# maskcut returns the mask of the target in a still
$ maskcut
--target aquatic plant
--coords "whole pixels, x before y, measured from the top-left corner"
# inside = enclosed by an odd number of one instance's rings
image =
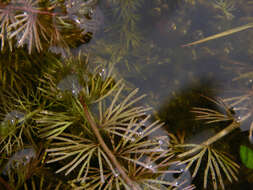
[[[168,134],[159,120],[151,119],[150,107],[143,106],[141,102],[145,95],[138,96],[139,91],[121,80],[116,80],[114,73],[115,63],[124,62],[129,71],[139,71],[146,66],[140,67],[128,57],[136,56],[139,62],[152,63],[157,65],[170,62],[168,55],[174,54],[174,50],[164,51],[164,58],[153,56],[162,50],[148,41],[142,44],[146,48],[132,51],[130,56],[128,50],[139,46],[142,39],[138,32],[137,24],[140,15],[136,13],[141,6],[143,1],[120,0],[109,0],[105,2],[115,15],[108,15],[118,19],[108,31],[117,30],[116,35],[112,37],[115,42],[111,43],[105,40],[99,40],[87,48],[88,54],[81,54],[76,58],[66,56],[62,59],[52,53],[47,53],[43,50],[51,50],[60,47],[66,48],[71,45],[76,46],[71,39],[78,38],[82,43],[87,41],[83,38],[87,34],[95,33],[103,26],[104,16],[97,4],[97,0],[69,0],[65,1],[33,0],[22,0],[10,1],[6,0],[0,5],[0,10],[2,57],[8,56],[8,66],[1,60],[1,102],[0,147],[1,151],[0,164],[0,184],[9,190],[16,189],[100,189],[116,190],[125,189],[156,189],[193,189],[192,181],[196,178],[198,174],[203,174],[203,185],[205,189],[210,185],[208,180],[212,178],[213,189],[224,188],[227,181],[231,182],[237,179],[238,165],[224,152],[216,144],[220,139],[239,127],[240,120],[232,113],[231,108],[219,101],[215,102],[224,109],[219,111],[208,108],[196,108],[192,111],[197,114],[197,119],[206,120],[208,124],[219,124],[223,122],[229,125],[202,143],[188,143],[184,141],[185,134]],[[25,151],[27,147],[32,147],[37,154],[31,154],[34,159],[28,159],[29,163],[19,164],[15,167],[8,167],[13,159]],[[220,35],[220,37],[253,27],[249,25]],[[12,168],[9,177],[3,175],[8,168]],[[28,65],[23,70],[21,63]],[[14,165],[21,160],[16,158]],[[97,53],[90,52],[93,47]],[[247,112],[250,108],[246,102]],[[217,4],[225,1],[216,1]],[[33,52],[34,47],[38,52]],[[101,55],[97,56],[98,51]]]
[[[225,70],[234,74],[234,76],[232,79],[232,83],[233,87],[235,87],[238,89],[230,89],[224,96],[223,101],[230,107],[233,112],[234,117],[235,117],[240,124],[240,130],[243,131],[248,131],[249,133],[249,141],[252,142],[253,140],[252,134],[253,130],[252,115],[252,87],[253,67],[249,64],[242,62],[239,60],[232,60],[228,58],[222,60],[226,63],[223,66]]]
[[[237,120],[231,112],[230,108],[221,99],[217,101],[209,98],[208,99],[212,102],[218,105],[222,109],[218,111],[208,108],[194,108],[193,112],[197,114],[197,120],[205,120],[208,124],[225,122],[229,122],[230,124],[219,132],[218,133],[199,144],[190,143],[186,143],[181,138],[180,142],[176,137],[177,136],[172,136],[174,140],[174,146],[175,152],[178,152],[178,158],[180,158],[181,162],[180,164],[186,164],[186,170],[193,168],[192,176],[194,179],[199,171],[200,167],[204,167],[203,185],[204,188],[208,188],[207,187],[209,176],[212,180],[213,188],[217,190],[219,185],[223,189],[225,189],[224,181],[224,177],[221,175],[225,175],[227,179],[231,182],[234,180],[237,180],[237,176],[239,165],[230,158],[226,152],[221,151],[215,147],[215,143],[223,137],[227,135],[234,130],[240,127],[240,125]],[[206,165],[204,166],[204,162]]]
[[[139,19],[139,14],[138,16],[137,11],[141,6],[143,1],[141,0],[131,1],[133,0],[118,0],[120,1],[114,0],[109,0],[110,4],[111,7],[114,8],[113,11],[114,16],[117,21],[117,23],[116,27],[114,27],[110,28],[119,31],[118,36],[120,37],[119,39],[121,42],[123,48],[121,49],[128,49],[131,47],[135,48],[136,47],[141,44],[140,43],[142,38],[137,28],[137,22]]]
[[[241,145],[240,148],[240,156],[243,164],[248,168],[253,169],[253,153],[252,149],[244,145]]]
[[[199,44],[212,40],[227,36],[232,35],[230,34],[235,34],[235,33],[243,31],[253,27],[253,23],[249,23],[238,27],[236,27],[232,29],[227,30],[223,32],[213,35],[210,36],[190,43],[182,45],[182,47],[186,47]]]
[[[251,91],[249,91],[249,92],[240,96],[236,96],[228,98],[225,98],[224,101],[228,103],[232,108],[235,113],[235,116],[240,123],[242,124],[241,126],[241,130],[244,131],[249,131],[249,140],[252,141],[252,134],[253,128],[253,124],[251,121],[249,126],[244,126],[243,123],[251,118],[252,114],[251,107],[252,109],[252,105],[251,98],[252,98]]]
[[[77,34],[76,32],[82,33],[83,29],[79,27],[81,23],[76,22],[69,14],[68,11],[72,8],[66,9],[63,1],[20,0],[14,0],[10,1],[4,1],[0,4],[1,48],[2,51],[7,44],[12,51],[15,43],[17,47],[23,47],[25,44],[30,54],[32,52],[32,48],[35,47],[38,52],[41,52],[43,48],[51,46],[62,46],[66,48],[73,43],[73,34],[74,36],[74,41],[82,40],[84,35]],[[84,1],[80,7],[87,6],[87,8],[90,8],[92,2],[92,6],[97,1],[89,1],[89,3]],[[67,4],[71,4],[70,0]],[[73,16],[73,12],[71,15]]]
[[[33,54],[34,57],[30,57],[29,54],[25,48],[19,48],[11,51],[7,48],[0,53],[1,58],[0,61],[0,84],[1,88],[7,88],[11,90],[16,89],[18,91],[22,91],[22,89],[32,89],[33,84],[37,81],[40,76],[42,70],[46,69],[50,65],[57,61],[59,57],[50,52],[45,52],[42,54],[35,52]]]
[[[10,173],[13,168],[15,167],[15,169],[19,167],[20,164],[25,165],[31,161],[31,159],[35,157],[36,155],[35,150],[31,148],[27,148],[22,150],[21,150],[15,153],[8,161],[8,162],[5,167],[3,171],[4,174]]]
[[[229,180],[232,184],[233,180],[238,180],[237,176],[239,165],[237,164],[226,155],[226,153],[220,151],[208,145],[202,144],[204,145],[185,144],[178,147],[185,148],[192,148],[192,151],[191,151],[184,153],[178,155],[178,157],[183,158],[182,164],[187,164],[185,170],[187,170],[193,166],[194,170],[192,175],[193,179],[197,174],[201,165],[204,161],[203,162],[203,157],[207,156],[207,162],[205,168],[203,186],[205,188],[207,188],[208,178],[211,176],[212,181],[214,189],[218,189],[218,185],[219,186],[223,189],[225,189],[225,185],[224,185],[222,173],[224,173],[228,180]]]
[[[227,20],[230,20],[234,18],[234,14],[233,16],[232,12],[235,11],[236,7],[235,8],[236,2],[233,0],[214,0],[213,3],[212,2],[214,8],[219,10],[221,11],[223,15],[219,15],[216,17],[221,18],[223,18],[224,15]]]
[[[110,189],[123,187],[134,189],[139,189],[139,186],[147,186],[155,188],[160,184],[166,184],[169,182],[159,181],[152,181],[157,172],[168,172],[165,167],[170,163],[163,161],[159,161],[164,159],[168,160],[171,156],[168,150],[162,152],[158,142],[153,142],[145,139],[148,135],[161,126],[157,121],[145,127],[145,123],[150,116],[144,114],[150,108],[138,107],[133,106],[137,101],[143,98],[143,96],[135,98],[134,97],[138,90],[135,90],[123,99],[120,98],[125,86],[110,80],[110,71],[104,82],[99,74],[94,77],[86,75],[85,85],[78,95],[74,95],[71,99],[70,104],[62,105],[61,100],[55,101],[52,107],[58,107],[65,111],[60,111],[43,110],[38,116],[37,121],[41,138],[49,138],[53,142],[47,150],[49,157],[47,163],[60,162],[67,162],[55,172],[65,172],[65,176],[71,173],[76,173],[72,184],[82,189],[97,188]],[[93,86],[99,84],[101,80],[101,87],[94,90]],[[91,99],[90,94],[97,94],[96,98]],[[145,175],[152,177],[152,179],[140,177]],[[142,134],[137,132],[144,127]],[[145,155],[148,159],[141,160]],[[73,172],[78,168],[79,172]],[[104,183],[109,180],[112,183]],[[100,92],[101,88],[105,92]],[[89,111],[93,109],[93,113]],[[45,94],[48,91],[44,90]]]
[[[32,107],[38,104],[40,100],[36,98],[38,98],[38,94],[29,93],[29,98],[24,94],[26,93],[11,91],[6,90],[0,91],[1,109],[1,113],[0,136],[0,153],[10,155],[17,150],[21,149],[28,140],[31,144],[35,144],[33,138],[36,138],[35,130],[33,125],[31,125],[31,118],[35,115],[37,111],[32,109]]]
[[[71,58],[65,62],[58,61],[42,74],[32,97],[32,92],[25,94],[10,94],[2,99],[15,98],[16,101],[6,101],[17,108],[25,111],[25,118],[11,125],[13,129],[0,137],[2,139],[1,143],[2,153],[11,159],[10,155],[17,155],[27,143],[38,149],[36,144],[43,141],[41,156],[39,163],[35,166],[36,171],[44,171],[44,165],[52,168],[51,174],[55,172],[59,179],[56,184],[62,185],[61,173],[65,175],[68,185],[74,189],[156,189],[168,187],[172,189],[181,187],[184,183],[178,180],[168,181],[159,177],[164,174],[179,172],[169,168],[169,166],[178,162],[174,160],[173,152],[168,147],[168,141],[163,140],[159,135],[154,138],[148,138],[153,133],[164,125],[158,121],[149,122],[151,116],[146,112],[151,109],[137,104],[145,95],[137,97],[138,88],[126,95],[125,85],[120,81],[116,82],[113,76],[112,67],[106,68],[107,72],[102,75],[98,67],[94,68],[89,66],[86,56],[79,55],[78,59]],[[34,180],[36,173],[27,171],[30,175],[22,175],[14,169],[8,181],[13,188],[17,182],[19,187],[26,186],[32,182],[37,184]],[[15,139],[16,135],[23,142],[17,143]],[[194,186],[184,185],[184,188],[192,189]],[[18,182],[15,179],[15,175],[21,175]],[[7,136],[11,138],[9,142]],[[41,174],[41,178],[46,177]],[[4,168],[8,167],[8,163]]]

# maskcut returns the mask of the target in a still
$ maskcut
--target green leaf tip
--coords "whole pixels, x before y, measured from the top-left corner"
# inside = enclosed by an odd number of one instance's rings
[[[242,145],[240,147],[240,156],[243,164],[248,168],[253,169],[253,150],[246,146]]]

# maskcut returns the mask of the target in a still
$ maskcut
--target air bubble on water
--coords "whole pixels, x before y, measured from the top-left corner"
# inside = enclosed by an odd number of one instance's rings
[[[72,0],[69,2],[67,2],[67,13],[68,17],[78,23],[79,27],[83,30],[83,33],[90,32],[94,34],[102,28],[103,28],[105,21],[105,17],[103,13],[103,12],[98,5],[93,6],[89,6],[85,5],[86,3],[81,0]],[[85,15],[86,15],[91,18],[86,18]],[[75,19],[78,18],[78,21]]]
[[[75,19],[74,17],[74,21],[78,24],[82,23],[80,21],[80,19],[76,18]]]
[[[142,128],[141,130],[137,132],[137,135],[141,137],[142,135],[143,137],[144,132],[143,134]]]
[[[153,166],[150,164],[145,166],[147,169],[151,169]]]
[[[19,111],[15,110],[12,111],[6,114],[5,119],[4,117],[4,122],[10,122],[12,125],[15,124],[16,121],[24,117],[25,115],[25,114]]]
[[[161,145],[164,143],[163,140],[158,140],[158,143]]]
[[[74,96],[78,96],[79,92],[81,91],[82,87],[79,82],[78,79],[77,75],[71,74],[72,75],[68,75],[59,82],[57,86],[60,90],[61,91],[70,91]]]
[[[156,172],[156,167],[155,169],[153,164],[148,164],[144,166],[146,168],[150,170],[154,173]]]
[[[101,68],[98,73],[100,77],[104,80],[106,79],[106,69],[105,68]]]
[[[131,137],[131,141],[134,142],[136,139],[133,137]]]
[[[79,91],[74,89],[73,88],[72,93],[73,95],[77,96]]]
[[[166,173],[159,177],[159,179],[162,179],[169,182],[173,184],[173,186],[177,187],[178,190],[182,190],[190,185],[192,181],[192,179],[190,171],[185,169],[187,165],[185,164],[177,165],[177,163],[173,164],[168,168],[168,170],[173,171],[178,171],[176,172]]]
[[[99,73],[100,76],[102,77],[104,75],[105,71],[105,69],[103,67]]]
[[[31,161],[31,159],[36,157],[36,151],[32,148],[26,148],[17,152],[10,158],[3,171],[3,174],[8,174],[6,173],[11,171],[9,170],[12,168],[18,167],[21,164],[25,166],[27,164]]]
[[[184,168],[181,168],[180,171],[181,173],[184,172]]]
[[[114,176],[117,177],[119,176],[119,173],[117,169],[114,169],[113,172]]]
[[[59,99],[62,99],[63,97],[61,93],[59,95],[58,93],[56,97]]]

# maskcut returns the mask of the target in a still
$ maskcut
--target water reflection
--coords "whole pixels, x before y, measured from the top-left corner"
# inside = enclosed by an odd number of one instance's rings
[[[221,0],[206,1],[194,0],[178,0],[174,1],[164,0],[131,1],[109,1],[105,2],[89,1],[77,1],[69,0],[64,3],[66,10],[65,16],[79,28],[65,35],[67,41],[72,38],[72,33],[79,35],[79,39],[75,39],[75,43],[67,42],[73,46],[72,53],[89,52],[89,63],[95,65],[102,65],[97,72],[97,78],[93,79],[93,84],[84,89],[89,89],[96,81],[106,81],[108,72],[107,65],[113,65],[117,76],[124,79],[129,91],[136,87],[140,88],[141,92],[149,95],[143,104],[148,104],[155,108],[154,117],[166,122],[166,127],[158,130],[158,134],[153,134],[146,138],[153,140],[158,146],[157,151],[168,150],[170,139],[169,132],[185,131],[190,140],[186,142],[181,135],[181,144],[190,142],[194,135],[202,131],[213,136],[227,127],[231,121],[227,121],[218,125],[210,124],[206,127],[212,128],[211,132],[203,129],[206,125],[202,122],[195,120],[195,116],[191,111],[193,107],[202,107],[219,111],[216,105],[201,96],[202,95],[214,99],[220,96],[228,103],[238,122],[242,122],[241,131],[250,130],[252,114],[252,70],[251,66],[252,52],[252,36],[250,31],[244,35],[237,35],[210,42],[193,47],[184,48],[180,46],[192,41],[201,39],[215,32],[219,32],[231,28],[242,21],[249,21],[252,16],[252,7],[243,5],[245,1]],[[78,76],[69,75],[58,83],[58,88],[63,91],[71,91],[76,98],[84,85],[79,84]],[[240,139],[237,132],[234,137],[227,137],[219,144],[221,149],[236,154],[239,144],[244,142],[245,135],[240,134]],[[133,143],[143,136],[143,127],[135,131],[135,125],[130,129],[135,135],[128,140]],[[51,46],[55,53],[59,53],[59,46],[65,50],[64,44],[57,44],[57,40]],[[26,33],[21,33],[17,38],[18,43],[24,42],[24,46],[29,44],[22,35]],[[215,148],[208,145],[206,151],[212,155],[216,155]],[[155,164],[149,162],[145,165],[146,169],[154,171]],[[97,118],[101,113],[91,106],[91,110]],[[22,16],[26,18],[32,11],[25,11]],[[54,13],[62,13],[64,9],[58,8]],[[195,146],[206,140],[202,139],[198,142],[194,141]],[[118,171],[114,168],[114,176],[119,177]],[[235,138],[237,144],[233,145],[234,151],[231,144]],[[95,2],[91,6],[86,6],[88,2]],[[238,86],[230,85],[236,81]],[[241,9],[241,15],[238,14],[238,9]],[[247,84],[244,88],[244,79]],[[250,5],[249,0],[245,5]],[[69,57],[66,53],[64,58]],[[230,93],[225,92],[228,88]],[[104,90],[109,86],[105,85]],[[20,116],[16,114],[16,119]],[[242,61],[246,63],[241,65]],[[218,159],[217,155],[214,160]]]
[[[131,37],[123,34],[120,39],[113,37],[113,34],[106,36],[105,40],[94,45],[92,55],[96,56],[99,61],[104,63],[117,60],[115,67],[123,78],[133,86],[140,87],[142,92],[149,94],[148,103],[156,108],[154,116],[167,122],[167,129],[173,132],[184,130],[188,136],[192,136],[200,131],[204,130],[204,122],[196,121],[195,116],[191,111],[193,107],[206,107],[216,110],[220,110],[217,106],[201,96],[204,95],[214,99],[224,95],[223,91],[230,86],[234,73],[223,70],[225,61],[228,57],[232,59],[241,52],[238,48],[242,41],[237,37],[230,39],[223,39],[219,41],[211,42],[207,45],[201,45],[197,47],[185,48],[180,47],[187,41],[199,40],[215,31],[221,31],[230,28],[233,24],[237,22],[235,15],[238,16],[236,8],[242,5],[233,1],[212,1],[208,2],[196,1],[156,1],[147,1],[141,5],[146,9],[135,9],[133,15],[139,15],[140,19],[133,20],[134,29],[130,31],[135,34]],[[134,45],[124,46],[123,39],[127,42],[136,39],[141,32],[141,37],[139,42]],[[224,128],[230,122],[221,124],[212,130],[211,134],[215,135],[220,130]],[[100,50],[101,44],[108,44],[106,51]],[[122,50],[116,48],[118,45]],[[126,34],[130,30],[125,30]],[[230,150],[230,148],[225,148],[225,150]],[[209,127],[215,127],[210,124]]]
[[[213,107],[210,101],[206,100],[203,96],[211,97],[213,98],[217,96],[218,92],[215,92],[214,89],[215,83],[211,81],[205,81],[202,79],[203,83],[198,85],[188,86],[184,89],[175,93],[172,97],[170,96],[164,101],[158,109],[157,114],[158,118],[159,118],[163,121],[165,121],[168,126],[168,129],[175,132],[177,130],[185,130],[190,133],[194,133],[194,131],[197,131],[199,126],[199,122],[195,120],[195,115],[191,112],[194,107],[200,107],[204,106]]]

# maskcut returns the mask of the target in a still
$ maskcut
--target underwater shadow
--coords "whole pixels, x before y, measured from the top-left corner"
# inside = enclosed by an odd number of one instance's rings
[[[158,109],[156,117],[158,117],[161,121],[165,123],[166,128],[172,132],[181,131],[179,130],[184,130],[188,133],[194,133],[199,130],[199,126],[204,123],[195,120],[195,115],[191,112],[194,107],[207,107],[217,109],[216,105],[205,97],[215,99],[219,93],[217,88],[215,90],[216,82],[208,79],[201,79],[201,83],[195,84],[191,84],[184,88],[179,92],[175,93],[173,96],[169,96],[167,100],[164,101]]]

